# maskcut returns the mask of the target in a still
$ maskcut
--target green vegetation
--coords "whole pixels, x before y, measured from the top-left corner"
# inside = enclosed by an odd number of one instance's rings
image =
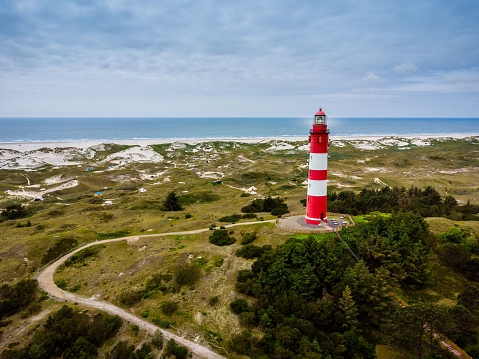
[[[86,167],[48,168],[36,171],[0,170],[0,227],[2,242],[0,259],[1,301],[7,307],[20,301],[7,299],[19,283],[32,277],[44,264],[81,245],[99,240],[129,236],[128,240],[92,247],[58,269],[54,279],[59,286],[80,295],[120,305],[162,328],[174,327],[223,347],[236,359],[241,353],[254,357],[324,357],[363,358],[417,358],[418,342],[398,343],[390,331],[405,331],[404,340],[408,340],[408,330],[420,323],[421,316],[474,357],[478,357],[478,283],[479,193],[475,184],[479,183],[477,139],[430,141],[431,146],[416,146],[412,140],[404,139],[409,144],[400,150],[384,144],[380,150],[359,149],[353,141],[343,141],[344,147],[331,143],[328,176],[330,193],[328,211],[354,215],[355,227],[343,228],[340,234],[361,261],[357,262],[333,235],[297,235],[283,232],[261,219],[273,219],[268,202],[283,202],[291,212],[303,214],[306,189],[303,183],[307,176],[307,152],[304,141],[293,142],[287,151],[274,149],[272,143],[234,143],[162,144],[154,147],[166,160],[156,163],[133,163],[111,168],[100,161],[118,149],[113,145],[95,155],[94,171],[85,171]],[[32,301],[4,314],[1,324],[3,351],[21,353],[43,329],[47,318],[30,316],[49,310],[53,317],[60,304],[37,291]],[[112,358],[136,358],[161,355],[159,348],[140,327],[128,326],[119,330],[101,346],[93,345],[98,353],[83,339],[78,340],[72,353],[61,353],[56,357],[74,357],[81,347],[88,356]],[[35,185],[48,189],[43,201],[13,199],[5,190],[19,191],[27,183],[25,176]],[[420,344],[423,358],[449,358],[425,329]],[[216,234],[215,230],[229,223],[239,224],[249,219],[258,223]],[[163,205],[172,191],[182,211],[166,211]],[[211,231],[159,237],[141,236],[203,229],[211,226]],[[50,191],[71,178],[78,180],[79,186]],[[228,305],[237,299],[247,302],[236,315]],[[177,303],[177,309],[167,316],[162,309],[164,303]],[[410,305],[410,313],[396,305],[397,300]],[[262,211],[245,213],[241,209],[249,205]],[[209,245],[210,235],[221,244],[232,243],[226,246]],[[221,185],[212,185],[212,178],[221,178]],[[93,195],[101,189],[102,197]],[[241,160],[242,166],[231,166]]]
[[[67,306],[63,306],[60,310],[53,315],[49,317],[43,329],[38,330],[30,342],[24,347],[17,349],[7,349],[3,351],[1,359],[14,358],[36,358],[61,357],[70,359],[77,358],[96,358],[98,354],[97,348],[102,346],[105,341],[115,335],[123,323],[118,316],[111,316],[107,314],[101,313],[92,316],[85,312],[79,312]]]
[[[59,240],[57,240],[53,246],[48,248],[46,253],[42,258],[41,262],[44,264],[48,263],[53,260],[54,260],[67,253],[78,245],[78,241],[71,237],[66,237]]]
[[[242,247],[242,248],[237,250],[235,253],[236,256],[241,257],[247,259],[251,259],[259,257],[265,253],[266,252],[272,250],[272,246],[270,245],[265,245],[261,247],[253,245],[254,244],[247,244]]]
[[[16,203],[15,204],[11,204],[6,206],[1,212],[0,210],[0,220],[10,220],[23,218],[27,217],[30,213],[27,207],[23,206],[22,204]]]
[[[0,287],[0,320],[10,316],[22,310],[32,303],[36,299],[38,291],[38,281],[29,279],[20,281],[14,285],[2,284]]]
[[[209,236],[209,242],[218,246],[227,246],[232,244],[236,242],[236,239],[233,237],[231,237],[226,229],[221,229],[217,230],[213,230],[215,231]]]
[[[257,199],[253,200],[250,204],[241,208],[241,211],[245,213],[268,212],[276,216],[280,216],[284,214],[289,213],[288,206],[284,201],[284,200],[278,197],[277,198],[273,198],[269,196],[263,199]]]
[[[91,246],[84,249],[78,252],[73,255],[65,262],[65,266],[70,266],[74,265],[83,264],[87,258],[94,256],[100,252],[100,251],[106,247],[106,245],[94,245],[96,246]]]

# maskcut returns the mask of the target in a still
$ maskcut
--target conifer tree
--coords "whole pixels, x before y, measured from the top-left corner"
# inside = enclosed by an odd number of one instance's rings
[[[354,330],[358,327],[359,323],[357,319],[358,314],[358,310],[355,302],[352,296],[351,291],[348,284],[342,292],[342,298],[339,299],[339,305],[343,318],[343,323],[342,327],[346,330]]]

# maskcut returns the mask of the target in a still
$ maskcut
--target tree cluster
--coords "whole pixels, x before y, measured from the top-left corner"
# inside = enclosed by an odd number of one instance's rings
[[[277,197],[274,198],[269,196],[263,199],[257,199],[253,200],[250,204],[241,208],[241,212],[246,213],[269,212],[273,215],[280,216],[284,214],[289,213],[288,207],[283,198]]]
[[[30,215],[29,209],[21,204],[14,203],[16,204],[11,204],[6,206],[3,210],[0,211],[0,220],[8,220],[24,218]]]
[[[412,212],[399,212],[388,218],[377,216],[366,224],[359,224],[344,231],[343,238],[349,245],[367,264],[371,269],[386,268],[394,278],[402,285],[412,285],[418,287],[426,285],[429,280],[428,260],[430,255],[430,244],[432,240],[427,223],[420,215]]]
[[[114,336],[118,331],[122,324],[122,320],[117,316],[112,316],[105,313],[99,313],[93,316],[84,311],[80,312],[64,305],[58,312],[48,318],[42,329],[35,333],[32,339],[25,347],[18,349],[7,349],[2,354],[2,359],[20,359],[62,357],[66,359],[81,359],[98,358],[98,353],[97,348],[101,347],[106,340]]]
[[[349,190],[336,192],[332,191],[328,193],[328,210],[332,212],[345,213],[349,213],[353,215],[364,214],[376,211],[385,212],[402,211],[413,211],[419,214],[423,217],[442,216],[457,220],[478,220],[479,206],[472,205],[468,202],[465,206],[459,206],[456,199],[452,196],[446,196],[443,200],[435,188],[428,186],[423,189],[413,186],[408,189],[404,187],[384,187],[378,190],[370,189],[363,189],[359,194]]]
[[[390,292],[391,288],[389,284],[392,280],[387,270],[382,267],[371,272],[363,261],[356,262],[344,247],[339,246],[332,236],[320,241],[311,237],[306,240],[289,239],[285,244],[263,254],[253,265],[251,270],[242,270],[238,273],[236,290],[255,299],[254,305],[249,305],[245,299],[237,299],[230,304],[232,311],[239,315],[240,323],[248,327],[260,327],[265,333],[261,340],[257,340],[246,331],[234,337],[231,342],[231,348],[237,352],[255,357],[300,358],[343,357],[352,358],[357,357],[374,358],[374,348],[363,333],[368,333],[386,320],[394,304],[394,300]]]
[[[31,279],[20,281],[14,285],[4,284],[0,286],[0,319],[8,317],[22,310],[32,303],[36,298],[38,291],[38,281]]]

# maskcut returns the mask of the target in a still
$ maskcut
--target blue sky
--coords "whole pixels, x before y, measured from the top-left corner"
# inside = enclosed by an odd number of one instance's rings
[[[340,0],[336,1],[258,0],[227,1],[223,0],[61,0],[0,0],[0,117],[19,116],[133,116],[159,117],[182,116],[258,116],[271,117],[312,116],[320,105],[332,117],[479,117],[479,1],[475,0]]]

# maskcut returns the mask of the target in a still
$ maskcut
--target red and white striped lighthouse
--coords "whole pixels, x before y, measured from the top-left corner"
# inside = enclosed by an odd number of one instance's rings
[[[329,131],[327,128],[327,117],[320,107],[313,119],[313,125],[309,135],[310,151],[306,209],[305,222],[309,224],[314,224],[318,225],[322,221],[327,222],[327,167],[328,149]]]

